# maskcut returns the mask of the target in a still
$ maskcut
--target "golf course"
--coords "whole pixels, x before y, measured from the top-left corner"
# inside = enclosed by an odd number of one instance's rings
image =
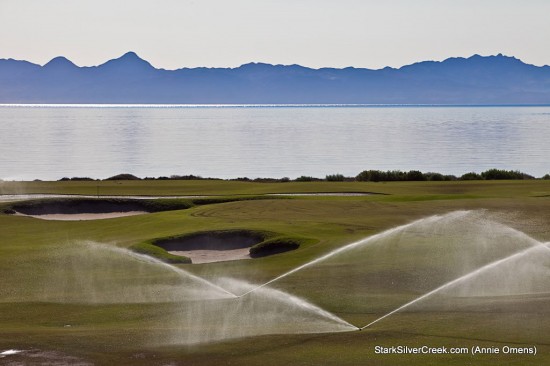
[[[0,364],[141,365],[495,365],[507,364],[544,365],[550,362],[550,180],[523,180],[384,182],[272,182],[208,180],[0,181]]]

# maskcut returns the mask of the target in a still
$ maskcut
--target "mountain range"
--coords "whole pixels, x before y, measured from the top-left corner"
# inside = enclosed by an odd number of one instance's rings
[[[516,58],[502,55],[449,58],[441,62],[425,61],[397,68],[388,67],[376,70],[350,67],[313,69],[297,65],[274,65],[262,63],[250,63],[234,68],[183,68],[175,70],[157,69],[133,52],[129,52],[120,57],[92,67],[80,67],[63,57],[56,57],[43,66],[26,61],[0,58],[0,103],[32,103],[185,104],[458,104],[462,105],[537,104],[550,104],[550,66],[539,67],[525,63]]]

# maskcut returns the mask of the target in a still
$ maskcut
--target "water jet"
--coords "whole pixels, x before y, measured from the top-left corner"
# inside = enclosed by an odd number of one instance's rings
[[[201,299],[235,298],[235,295],[214,283],[180,268],[171,265],[149,256],[111,245],[89,242],[75,242],[68,248],[64,247],[51,252],[52,264],[50,272],[43,274],[38,284],[42,290],[36,291],[42,301],[51,302],[104,304],[113,303],[140,303],[182,301]]]
[[[180,325],[166,334],[155,336],[161,344],[182,344],[189,345],[215,342],[228,339],[271,334],[294,334],[343,332],[354,331],[357,327],[335,315],[304,299],[280,290],[264,287],[249,296],[237,298],[195,302],[183,304],[174,303],[174,308],[171,322]],[[256,286],[248,282],[227,278],[220,278],[219,283],[232,292],[243,292]]]
[[[442,219],[458,217],[466,215],[472,211],[455,211],[444,215],[435,215],[424,218],[399,226],[386,230],[382,232],[343,246],[317,258],[284,273],[263,284],[244,293],[238,296],[241,297],[245,296],[250,293],[262,288],[301,270],[319,263],[343,253],[350,251],[359,247],[366,246],[376,242],[376,241],[420,224],[432,223]]]
[[[548,243],[542,243],[538,242],[533,246],[522,250],[506,257],[487,264],[482,267],[444,284],[425,294],[420,296],[409,302],[376,319],[375,320],[360,328],[361,330],[367,328],[384,319],[419,302],[431,296],[447,289],[451,287],[471,279],[479,275],[503,265],[511,261],[515,260],[531,253],[534,253],[538,251],[543,251],[546,253],[550,252],[550,248],[548,247]]]

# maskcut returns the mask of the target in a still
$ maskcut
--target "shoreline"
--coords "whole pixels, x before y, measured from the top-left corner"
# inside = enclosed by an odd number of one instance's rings
[[[413,108],[417,107],[424,108],[481,108],[494,107],[498,108],[515,107],[550,107],[550,104],[463,104],[413,103],[398,103],[394,104],[390,103],[341,103],[308,103],[258,104],[251,103],[223,104],[211,103],[213,104],[186,104],[124,103],[0,103],[0,108]]]
[[[56,180],[42,180],[37,178],[30,180],[0,179],[0,184],[5,183],[52,182],[82,182],[131,181],[232,181],[267,183],[308,182],[352,182],[356,181],[365,182],[421,181],[455,181],[472,180],[476,181],[491,180],[550,180],[550,171],[541,176],[537,177],[516,169],[505,169],[491,168],[479,173],[472,171],[467,172],[459,176],[452,174],[447,174],[434,171],[404,170],[395,169],[386,171],[373,169],[362,171],[355,176],[346,176],[340,173],[328,174],[323,178],[312,176],[302,175],[292,179],[288,177],[275,178],[271,177],[261,177],[251,178],[244,176],[233,178],[227,178],[205,177],[193,174],[150,177],[141,177],[128,173],[122,173],[106,178],[94,178],[83,176],[64,177]]]

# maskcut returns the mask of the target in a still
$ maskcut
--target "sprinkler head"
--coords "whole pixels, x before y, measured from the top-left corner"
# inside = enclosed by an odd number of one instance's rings
[[[358,328],[358,331],[362,331],[363,328]]]

